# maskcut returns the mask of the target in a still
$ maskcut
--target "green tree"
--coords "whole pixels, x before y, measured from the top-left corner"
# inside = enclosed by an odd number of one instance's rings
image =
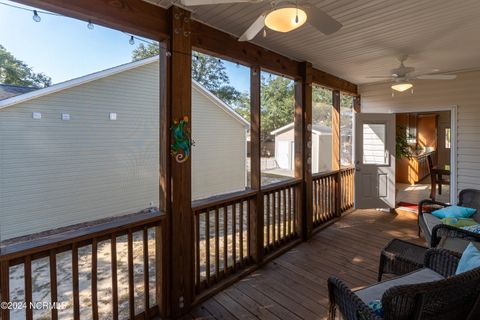
[[[0,83],[12,85],[34,87],[40,88],[43,87],[47,87],[51,85],[51,78],[42,73],[34,73],[32,69],[28,65],[22,61],[16,58],[0,44]]]
[[[192,62],[192,79],[198,82],[205,88],[214,94],[220,99],[234,108],[244,108],[245,98],[248,97],[245,93],[241,93],[233,87],[229,85],[229,78],[226,72],[226,68],[221,60],[212,56],[196,52],[194,52]],[[135,61],[154,56],[159,54],[159,44],[157,43],[148,44],[146,47],[142,42],[138,47],[133,50],[132,55],[132,60]]]
[[[278,76],[272,75],[266,76],[262,74],[261,95],[261,137],[264,141],[273,139],[270,132],[294,121],[294,107],[295,103],[294,98],[294,83],[292,80]]]

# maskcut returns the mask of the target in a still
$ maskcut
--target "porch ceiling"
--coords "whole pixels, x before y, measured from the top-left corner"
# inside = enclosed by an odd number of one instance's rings
[[[421,73],[432,72],[437,69],[442,72],[476,69],[480,68],[480,43],[478,30],[480,30],[480,1],[474,0],[453,1],[447,0],[367,0],[363,1],[343,0],[310,0],[345,25],[340,31],[329,36],[322,35],[307,24],[298,30],[285,34],[269,32],[267,37],[257,36],[252,42],[298,61],[311,61],[314,67],[358,84],[376,81],[366,76],[388,74],[399,64],[395,57],[405,53],[410,55],[406,64],[413,66]],[[268,0],[260,3],[249,3],[190,7],[195,19],[239,37],[262,11],[270,7]],[[166,8],[172,4],[170,0],[144,0]]]

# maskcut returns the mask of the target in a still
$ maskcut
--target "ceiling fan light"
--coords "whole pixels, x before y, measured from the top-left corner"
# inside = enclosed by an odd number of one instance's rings
[[[293,7],[285,7],[283,8],[276,9],[267,14],[265,18],[265,25],[270,29],[280,32],[288,32],[293,30],[303,25],[307,20],[307,15],[305,11],[299,8]]]
[[[413,87],[413,84],[406,82],[405,83],[401,83],[393,84],[390,88],[396,91],[403,92]]]

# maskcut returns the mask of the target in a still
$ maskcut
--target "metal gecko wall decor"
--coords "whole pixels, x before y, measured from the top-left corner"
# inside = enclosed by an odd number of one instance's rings
[[[172,134],[173,142],[171,145],[171,153],[172,155],[178,163],[182,163],[188,160],[190,156],[191,148],[195,143],[191,140],[191,132],[188,127],[189,119],[186,115],[181,121],[173,120],[173,125],[170,129]]]

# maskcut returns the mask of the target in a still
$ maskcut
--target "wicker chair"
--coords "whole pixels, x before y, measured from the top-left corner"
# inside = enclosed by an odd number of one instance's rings
[[[460,319],[480,319],[480,268],[457,275],[455,273],[459,260],[460,254],[441,249],[429,249],[425,256],[425,268],[394,279],[382,282],[354,292],[342,281],[334,277],[328,278],[328,286],[330,303],[329,314],[329,319],[335,320],[337,308],[344,320],[383,319],[401,320],[414,319],[429,319],[433,320]],[[383,317],[378,316],[367,306],[368,302],[377,299],[381,300],[383,308]]]
[[[419,205],[418,218],[418,233],[422,232],[427,242],[432,248],[437,246],[439,244],[441,237],[460,238],[471,241],[480,241],[480,235],[478,234],[454,227],[442,224],[440,220],[430,213],[435,209],[448,206],[448,204],[428,199],[420,201]],[[477,213],[473,217],[473,219],[480,223],[480,190],[470,189],[465,189],[460,192],[459,197],[458,205],[477,209]]]

